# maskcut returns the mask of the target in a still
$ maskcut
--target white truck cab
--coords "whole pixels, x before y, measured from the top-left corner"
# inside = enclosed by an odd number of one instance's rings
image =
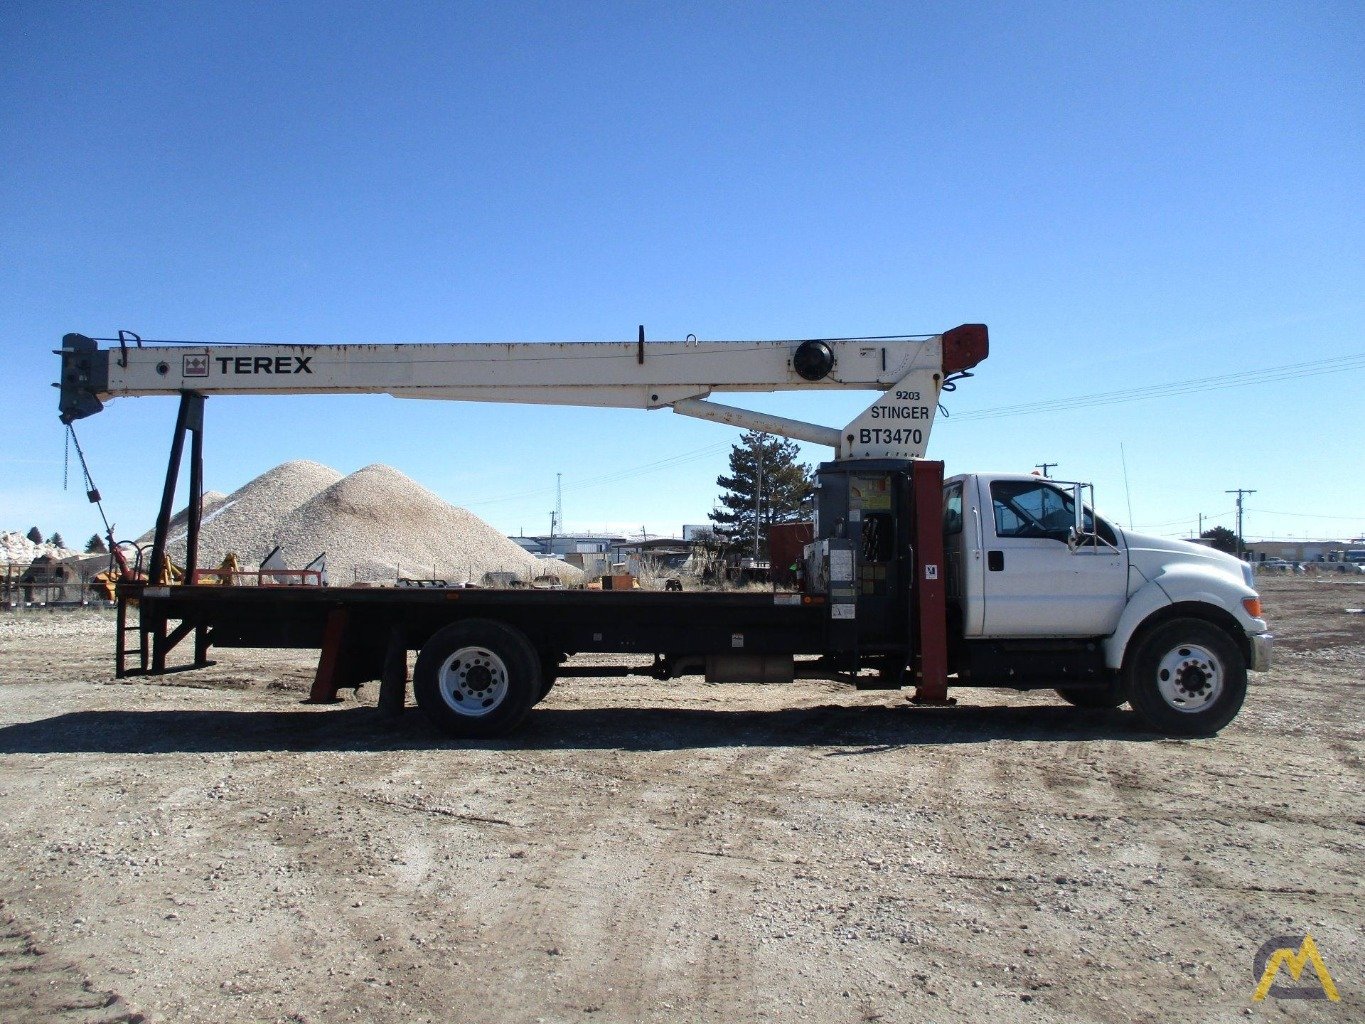
[[[1097,708],[1128,702],[1153,725],[1167,731],[1197,734],[1215,732],[1235,716],[1245,696],[1246,673],[1269,668],[1271,642],[1249,566],[1229,555],[1191,543],[1143,535],[1106,522],[1081,501],[1082,487],[1032,475],[979,473],[954,476],[944,482],[944,529],[949,627],[954,665],[962,681],[1026,688],[1043,674],[1069,682],[1058,691],[1073,703]]]

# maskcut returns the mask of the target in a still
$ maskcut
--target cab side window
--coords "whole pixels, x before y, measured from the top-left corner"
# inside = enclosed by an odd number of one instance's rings
[[[1040,482],[997,481],[992,483],[991,490],[997,537],[1044,537],[1064,540],[1073,521],[1068,502],[1058,490]]]
[[[1049,484],[1039,481],[996,481],[990,485],[997,537],[1045,538],[1065,542],[1074,521],[1074,505],[1070,495]],[[1102,519],[1097,522],[1088,507],[1083,514],[1086,531],[1098,530],[1099,537],[1114,545],[1117,539],[1111,528]]]

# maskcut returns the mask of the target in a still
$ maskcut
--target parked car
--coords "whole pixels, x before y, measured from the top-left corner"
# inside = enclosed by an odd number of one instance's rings
[[[1286,560],[1278,558],[1268,558],[1258,562],[1252,563],[1254,570],[1258,572],[1277,572],[1284,573],[1293,571],[1295,566]]]

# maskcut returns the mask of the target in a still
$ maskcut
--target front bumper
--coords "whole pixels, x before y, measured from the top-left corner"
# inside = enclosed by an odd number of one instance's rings
[[[1272,661],[1273,634],[1266,632],[1248,635],[1251,655],[1249,670],[1255,672],[1264,672],[1270,669]]]

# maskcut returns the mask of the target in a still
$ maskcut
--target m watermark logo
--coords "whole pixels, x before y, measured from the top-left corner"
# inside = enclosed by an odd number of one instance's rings
[[[1260,947],[1255,958],[1255,975],[1259,980],[1252,998],[1253,1002],[1263,1001],[1267,995],[1277,999],[1325,999],[1335,1002],[1341,1000],[1338,991],[1311,935],[1305,934],[1300,942],[1298,936],[1281,936],[1272,938]],[[1293,986],[1275,983],[1281,969],[1286,967],[1293,982],[1299,982],[1306,966],[1311,964],[1317,977],[1317,984],[1304,984]]]

